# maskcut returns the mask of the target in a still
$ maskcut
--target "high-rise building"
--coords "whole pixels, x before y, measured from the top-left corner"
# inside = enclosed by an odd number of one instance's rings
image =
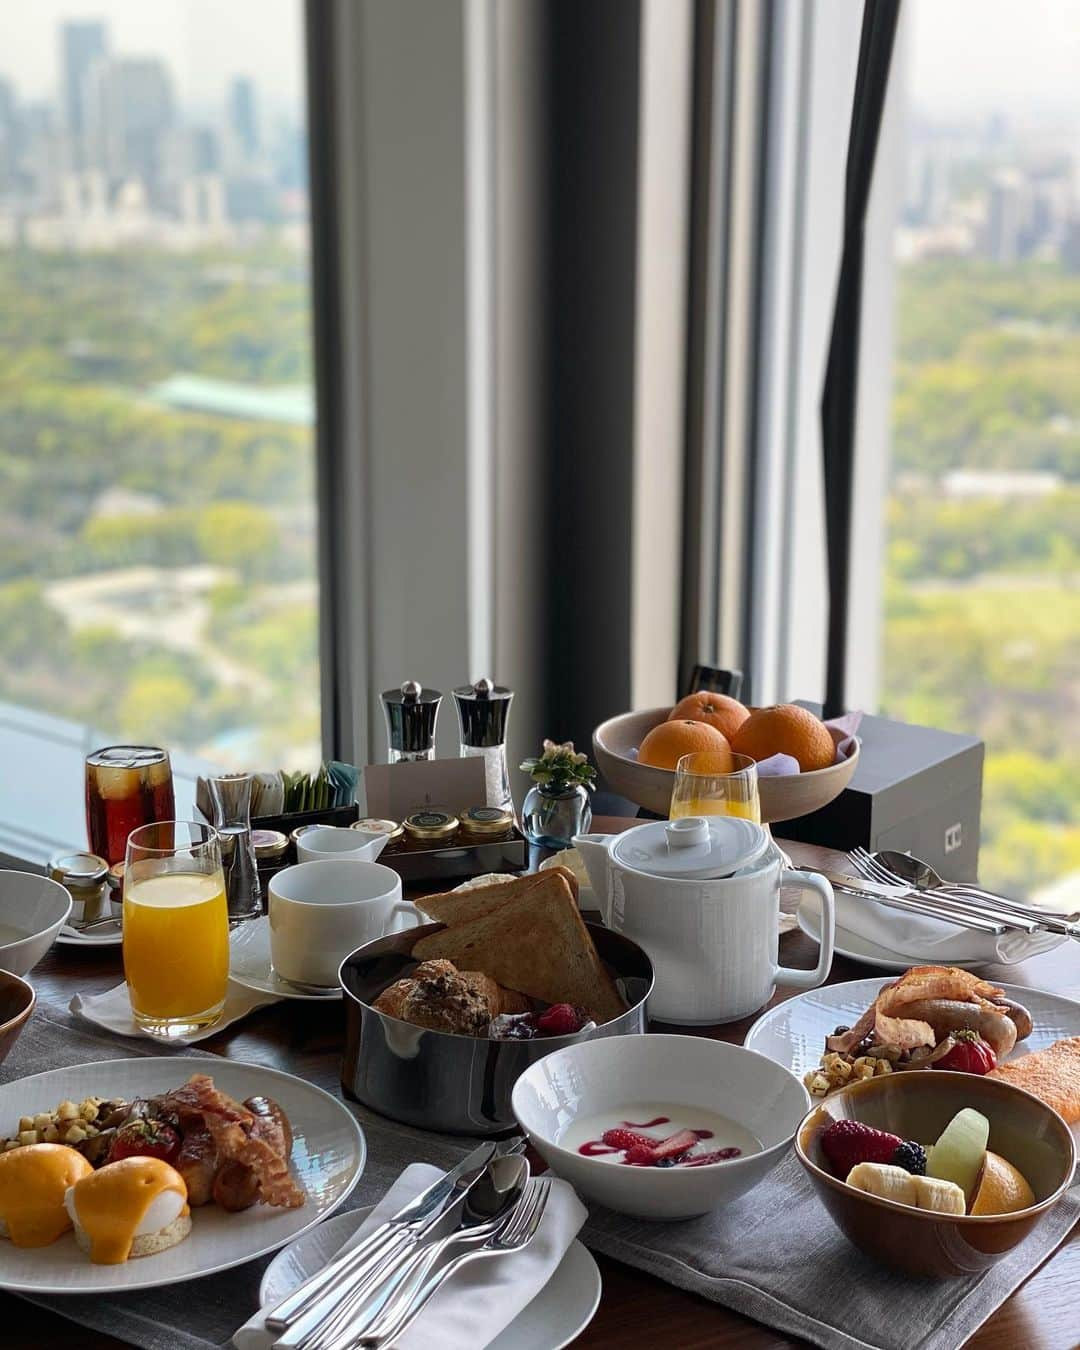
[[[236,145],[242,156],[248,160],[255,158],[260,149],[255,88],[252,79],[237,75],[230,83],[227,101],[227,114],[228,124]]]
[[[157,197],[163,170],[163,152],[166,136],[175,121],[175,101],[170,74],[165,64],[157,58],[119,58],[96,65],[92,73],[92,137],[95,147],[95,162],[101,165],[112,180],[139,179],[152,202]]]
[[[990,185],[985,238],[985,252],[991,261],[1001,264],[1015,263],[1022,255],[1025,234],[1030,214],[1030,197],[1025,179],[1015,169],[1003,169],[996,172]]]
[[[90,76],[95,67],[106,59],[108,50],[107,31],[103,22],[90,20],[64,22],[60,29],[61,61],[61,87],[60,96],[64,125],[71,142],[72,158],[80,167],[85,163],[87,156],[88,104]]]

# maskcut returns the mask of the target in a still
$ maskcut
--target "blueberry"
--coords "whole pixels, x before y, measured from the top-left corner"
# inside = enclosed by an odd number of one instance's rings
[[[673,1157],[666,1157],[661,1159],[653,1165],[659,1168],[666,1168],[675,1166],[678,1160]]]

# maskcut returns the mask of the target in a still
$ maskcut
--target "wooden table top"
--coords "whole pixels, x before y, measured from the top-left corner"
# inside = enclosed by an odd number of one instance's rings
[[[726,1309],[603,1256],[597,1256],[603,1279],[603,1297],[595,1319],[575,1344],[585,1350],[610,1350],[637,1345],[675,1347],[681,1350],[772,1350],[805,1345]],[[1080,1228],[1078,1224],[1071,1236],[967,1343],[973,1350],[1076,1350],[1080,1342]],[[198,1047],[231,1058],[268,1064],[302,1076],[325,1077],[329,1065],[335,1070],[341,1049],[341,1005],[304,1005],[300,1018],[293,1003],[265,1008],[202,1043]],[[56,946],[32,974],[41,1009],[64,1015],[73,993],[95,994],[113,987],[122,976],[119,950],[82,951]],[[8,1328],[3,1344],[33,1350],[119,1350],[126,1343],[88,1330],[51,1313],[35,1309],[10,1294],[0,1293],[0,1324]],[[989,966],[982,973],[989,979],[1053,991],[1080,1000],[1080,957],[1071,943],[1015,967]],[[825,848],[784,842],[795,863],[840,871],[843,856]],[[813,967],[817,945],[797,930],[780,938],[784,964]],[[837,956],[828,983],[871,977],[875,970]],[[715,1029],[695,1028],[691,1032],[740,1043],[756,1016]],[[616,832],[637,823],[626,818],[595,818],[593,829]],[[773,1004],[796,991],[777,990]],[[823,1291],[823,1297],[842,1297],[842,1291]],[[688,1031],[654,1024],[654,1029]],[[883,1310],[883,1316],[895,1315],[898,1310]]]

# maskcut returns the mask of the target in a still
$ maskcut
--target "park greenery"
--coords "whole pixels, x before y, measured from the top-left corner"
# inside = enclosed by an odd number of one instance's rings
[[[1080,869],[1080,381],[1080,278],[1051,263],[1031,261],[1007,267],[964,258],[906,263],[898,272],[898,325],[894,384],[892,486],[888,505],[882,710],[903,719],[978,734],[986,743],[981,874],[986,882],[1012,892],[1028,892]],[[949,495],[942,486],[955,470],[1055,475],[1044,494],[1024,495],[1022,486],[972,497]]]
[[[239,252],[79,254],[0,250],[0,699],[86,723],[111,736],[144,738],[229,761],[238,729],[260,765],[314,759],[318,742],[318,691],[311,428],[178,410],[155,402],[154,386],[180,371],[266,387],[310,381],[308,294],[303,259],[268,240]],[[982,871],[988,883],[1025,892],[1080,868],[1080,346],[1080,278],[1042,261],[1002,267],[963,258],[908,263],[900,268],[886,569],[882,709],[893,716],[980,735],[987,743]],[[167,609],[157,622],[153,582],[129,602],[151,620],[135,627],[93,618],[76,622],[56,597],[74,579],[117,576],[149,568],[203,570],[201,632],[193,636]],[[949,495],[945,476],[956,469],[1054,474],[1042,494]]]

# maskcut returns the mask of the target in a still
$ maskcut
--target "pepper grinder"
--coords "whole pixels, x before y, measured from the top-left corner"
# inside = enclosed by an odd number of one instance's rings
[[[460,757],[482,757],[485,761],[486,804],[513,812],[514,808],[510,785],[506,752],[507,729],[510,706],[514,695],[509,688],[498,686],[490,679],[484,677],[471,686],[457,687],[453,691],[460,727]]]
[[[233,925],[261,916],[261,887],[250,819],[250,807],[253,776],[249,773],[232,773],[210,777],[209,783],[214,812],[214,826],[220,837],[229,922]]]
[[[392,764],[403,761],[431,760],[435,758],[435,735],[437,718],[442,696],[440,690],[424,689],[418,682],[410,680],[403,683],[399,689],[384,691],[381,696],[388,736],[388,762]]]

